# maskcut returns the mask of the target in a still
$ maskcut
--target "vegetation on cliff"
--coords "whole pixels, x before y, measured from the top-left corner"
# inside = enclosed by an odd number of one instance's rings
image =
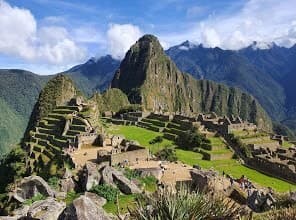
[[[0,155],[3,154],[7,153],[12,149],[15,144],[20,142],[22,136],[25,128],[25,124],[26,122],[22,116],[12,109],[9,106],[1,97],[0,99],[0,110],[1,108],[0,119],[1,123],[0,124]]]
[[[131,104],[130,103],[127,96],[121,90],[114,88],[106,90],[103,94],[95,93],[94,95],[91,99],[95,101],[98,105],[98,108],[101,113],[108,111],[117,112],[124,108],[129,106]]]
[[[31,113],[35,103],[42,88],[48,79],[50,77],[44,76],[40,76],[27,71],[14,69],[8,70],[3,68],[0,72],[0,121],[1,119],[0,128],[0,154],[5,153],[12,149],[12,147],[19,143],[23,135]]]

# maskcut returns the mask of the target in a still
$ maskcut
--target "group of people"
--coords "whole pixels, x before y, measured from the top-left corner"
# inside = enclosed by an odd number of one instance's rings
[[[232,187],[234,184],[234,182],[238,183],[240,188],[243,190],[248,190],[248,191],[255,188],[251,181],[243,175],[238,179],[236,179],[227,174],[226,175],[224,171],[223,172],[223,176],[226,176],[230,181]]]

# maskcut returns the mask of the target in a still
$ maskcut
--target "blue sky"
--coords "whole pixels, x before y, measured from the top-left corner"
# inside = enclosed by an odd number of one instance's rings
[[[207,47],[213,47],[217,46],[226,49],[239,49],[248,45],[253,41],[262,42],[259,47],[264,48],[268,47],[268,43],[274,41],[280,45],[288,47],[296,43],[296,0],[287,0],[283,1],[273,0],[150,0],[86,0],[82,1],[68,0],[0,0],[0,64],[0,68],[20,68],[30,70],[39,74],[51,74],[65,70],[73,65],[84,62],[90,57],[111,54],[114,58],[121,59],[130,46],[142,35],[146,33],[156,34],[164,48],[179,44],[186,40],[202,44]]]

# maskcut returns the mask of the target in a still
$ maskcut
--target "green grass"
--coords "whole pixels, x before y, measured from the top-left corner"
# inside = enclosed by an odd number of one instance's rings
[[[276,178],[268,176],[257,171],[244,166],[233,159],[222,160],[218,160],[210,161],[202,160],[202,154],[184,150],[177,148],[176,153],[179,160],[189,165],[199,164],[203,168],[208,169],[212,168],[220,173],[224,172],[236,178],[240,178],[242,174],[243,175],[247,176],[250,180],[259,185],[265,187],[269,186],[279,192],[286,192],[290,190],[296,190],[296,185],[294,185]],[[158,132],[154,132],[146,129],[133,126],[124,126],[120,125],[118,126],[114,125],[109,127],[109,131],[114,134],[120,134],[124,135],[127,139],[136,140],[143,146],[145,146],[151,150],[154,153],[158,151],[167,145],[173,145],[173,142],[165,139],[160,144],[150,145],[149,142],[153,139],[158,136],[162,136],[163,134]],[[222,140],[215,137],[211,139],[219,143],[217,139]],[[231,151],[228,148],[227,151]]]
[[[135,126],[130,126],[114,125],[110,127],[109,126],[109,131],[113,134],[119,134],[124,135],[127,139],[131,140],[135,140],[139,142],[140,144],[141,145],[146,147],[150,149],[152,153],[156,153],[158,151],[162,149],[166,146],[170,146],[174,145],[172,141],[165,139],[160,143],[153,144],[149,144],[149,142],[158,136],[163,136],[163,133],[156,132]]]
[[[78,193],[74,192],[76,191],[71,191],[67,193],[65,200],[64,200],[67,206],[68,206],[77,198],[82,194]]]
[[[216,137],[209,137],[208,139],[210,140],[211,144],[211,145],[216,146],[225,146],[225,143],[220,139],[222,138]]]
[[[134,194],[130,195],[119,195],[118,199],[119,205],[119,211],[120,213],[124,213],[128,212],[128,207],[132,207],[135,205],[135,201],[136,195]],[[107,202],[103,207],[106,212],[114,214],[117,214],[118,208],[117,202]]]
[[[210,161],[202,160],[202,154],[196,153],[191,151],[187,151],[180,149],[176,149],[176,153],[179,160],[187,164],[191,165],[197,164],[203,168],[208,169],[212,168],[216,170],[220,173],[224,172],[236,178],[240,178],[243,174],[252,181],[257,184],[264,187],[268,187],[269,186],[279,192],[286,192],[290,190],[296,190],[296,185],[294,185],[276,178],[268,176],[257,171],[249,168],[241,164],[237,161],[233,159],[227,160],[222,160]]]
[[[207,153],[215,155],[216,154],[226,154],[231,153],[233,152],[229,150],[229,149],[225,147],[226,148],[222,148],[218,150],[210,150],[212,151],[202,149],[202,151],[207,152]]]
[[[282,147],[287,148],[294,146],[293,145],[293,144],[287,141],[284,141],[282,145]]]
[[[140,183],[144,185],[145,186],[145,190],[149,192],[155,192],[157,189],[157,179],[153,176],[149,176],[145,177],[139,178]]]

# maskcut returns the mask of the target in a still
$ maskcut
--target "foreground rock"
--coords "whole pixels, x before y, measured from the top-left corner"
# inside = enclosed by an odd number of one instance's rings
[[[194,187],[200,191],[204,191],[205,190],[215,192],[222,192],[224,193],[226,189],[228,189],[231,185],[229,180],[228,179],[218,175],[216,172],[212,171],[208,171],[196,169],[194,169],[190,171],[190,174],[192,178],[193,187]]]
[[[123,173],[109,166],[105,166],[102,172],[102,179],[104,183],[114,186],[117,186],[120,190],[121,191],[126,194],[130,194],[141,193],[141,190],[130,180],[123,175]]]
[[[47,183],[45,180],[38,176],[30,176],[22,179],[22,181],[15,187],[17,187],[13,194],[13,196],[17,201],[22,202],[35,196],[39,193],[47,197],[54,197],[55,193]]]
[[[66,169],[62,179],[59,181],[60,191],[67,193],[67,192],[74,191],[76,187],[76,185],[73,179],[73,176],[70,170]]]
[[[48,198],[48,199],[40,201],[35,202],[29,209],[27,215],[28,218],[30,218],[42,220],[57,220],[63,211],[66,207],[66,204],[63,202],[58,202],[54,199],[52,198]]]
[[[99,171],[100,167],[100,166],[94,163],[89,162],[84,166],[83,173],[82,181],[83,185],[83,188],[88,191],[89,190],[94,186],[99,184],[101,180],[101,175]]]
[[[101,206],[99,201],[103,201],[99,197],[93,194],[91,195],[87,194],[89,195],[83,195],[73,201],[73,204],[72,204],[67,208],[65,210],[59,218],[59,220],[89,220],[93,219],[104,220],[110,220],[110,218]]]
[[[274,205],[276,201],[270,193],[265,193],[261,191],[257,190],[254,190],[250,196],[248,197],[247,202],[248,206],[253,210],[257,212],[261,212],[263,211],[270,210]]]

